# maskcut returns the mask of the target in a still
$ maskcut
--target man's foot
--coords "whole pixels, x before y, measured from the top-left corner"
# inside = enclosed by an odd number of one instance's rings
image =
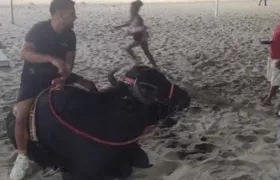
[[[29,169],[29,161],[27,156],[22,154],[18,154],[17,158],[14,164],[14,166],[10,174],[10,179],[13,180],[20,180],[24,178],[26,174],[28,169]]]

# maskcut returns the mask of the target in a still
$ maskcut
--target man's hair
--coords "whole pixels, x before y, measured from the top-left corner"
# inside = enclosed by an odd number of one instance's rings
[[[144,5],[142,4],[144,3],[140,0],[136,0],[137,4],[140,6]]]
[[[50,8],[49,8],[51,15],[54,15],[57,11],[62,10],[68,9],[70,7],[75,5],[75,2],[71,0],[52,0],[51,5],[50,3]]]
[[[140,7],[144,4],[143,3],[141,0],[137,0],[131,3],[135,5],[139,7]]]

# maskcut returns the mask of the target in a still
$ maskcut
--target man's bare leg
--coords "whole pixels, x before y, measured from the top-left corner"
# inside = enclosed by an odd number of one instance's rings
[[[271,103],[272,99],[276,94],[279,87],[280,86],[272,86],[270,90],[270,92],[268,96],[264,101],[264,104],[267,105],[271,105],[272,103],[272,101]]]
[[[144,42],[143,43],[142,41],[141,46],[145,54],[149,60],[151,64],[155,67],[157,67],[156,63],[151,53],[150,52],[147,41]]]
[[[134,53],[132,49],[133,48],[140,45],[141,43],[137,41],[135,41],[133,42],[126,47],[125,49],[128,53],[129,54],[130,54],[136,63],[137,65],[138,62],[137,57]]]
[[[29,112],[33,102],[33,99],[29,99],[17,103],[16,107],[17,109],[16,114],[15,135],[16,142],[18,153],[18,155],[13,168],[11,172],[10,177],[12,180],[19,180],[23,178],[24,178],[29,167],[29,163],[27,155],[27,148],[29,136],[28,133],[28,124]]]

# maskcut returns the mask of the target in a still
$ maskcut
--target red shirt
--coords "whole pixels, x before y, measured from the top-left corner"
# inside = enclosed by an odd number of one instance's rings
[[[270,46],[270,58],[275,59],[279,59],[280,61],[280,25],[277,25],[274,31],[273,36],[272,42]]]

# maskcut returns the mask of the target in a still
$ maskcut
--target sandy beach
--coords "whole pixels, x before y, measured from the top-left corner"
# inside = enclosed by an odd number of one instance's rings
[[[280,2],[268,1],[267,7],[257,5],[258,1],[247,1],[245,2],[222,2],[220,6],[220,17],[214,18],[214,2],[149,4],[145,4],[140,12],[149,28],[150,38],[150,49],[162,71],[177,84],[188,89],[194,97],[189,112],[178,114],[175,118],[179,122],[170,129],[157,130],[153,136],[146,139],[141,142],[155,166],[147,170],[136,170],[131,180],[275,180],[280,168],[280,142],[276,137],[276,119],[273,114],[273,107],[261,107],[261,98],[269,91],[269,84],[265,78],[268,53],[268,47],[259,43],[260,39],[270,39],[274,28],[280,20]],[[75,25],[75,30],[77,37],[77,55],[74,71],[94,81],[100,89],[108,86],[107,74],[116,67],[132,66],[133,60],[120,48],[132,40],[131,37],[125,37],[125,29],[116,31],[113,26],[123,23],[128,17],[128,4],[114,4],[98,5],[78,3],[76,7],[78,18]],[[16,98],[23,62],[20,58],[19,53],[26,34],[33,24],[41,20],[45,20],[49,17],[48,6],[30,4],[15,7],[15,26],[10,23],[10,9],[6,7],[0,7],[0,41],[5,47],[4,51],[11,60],[11,69],[0,70],[0,180],[7,180],[15,157],[15,151],[5,134],[3,121],[13,102]],[[44,179],[39,170],[27,180],[62,180],[59,174]],[[136,48],[137,55],[142,58],[142,63],[147,64],[147,60],[140,48]]]

